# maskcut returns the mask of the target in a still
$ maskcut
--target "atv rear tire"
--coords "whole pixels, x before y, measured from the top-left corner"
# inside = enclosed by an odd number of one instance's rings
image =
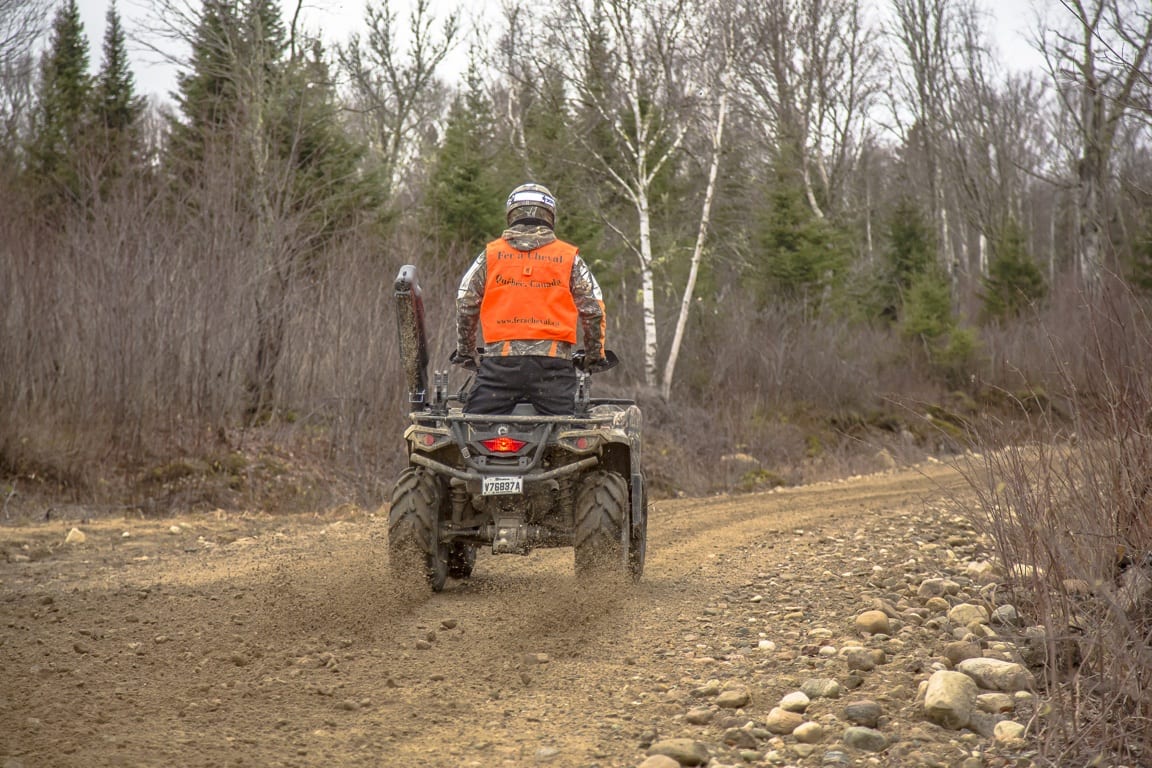
[[[629,493],[626,480],[618,474],[605,471],[597,471],[588,475],[582,482],[576,499],[574,529],[575,569],[578,576],[596,576],[622,572],[626,564],[623,548],[623,526],[628,523]]]
[[[448,547],[439,541],[439,512],[443,498],[443,483],[437,476],[420,467],[410,467],[401,474],[394,488],[389,513],[389,557],[394,577],[401,580],[410,578],[422,568],[424,576],[434,592],[442,591],[450,567]]]
[[[448,575],[455,579],[466,579],[471,576],[476,559],[477,549],[475,545],[457,541],[452,543],[449,548],[448,565]]]

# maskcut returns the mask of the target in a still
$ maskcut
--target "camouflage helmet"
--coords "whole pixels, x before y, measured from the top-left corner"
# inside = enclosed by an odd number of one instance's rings
[[[518,223],[543,225],[554,229],[556,216],[556,200],[545,186],[533,183],[526,183],[515,188],[510,194],[506,203],[506,215],[508,227]]]

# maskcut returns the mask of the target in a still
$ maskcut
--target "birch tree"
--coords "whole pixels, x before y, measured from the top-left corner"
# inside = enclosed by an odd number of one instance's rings
[[[422,131],[435,124],[443,111],[442,87],[436,76],[437,69],[456,45],[460,29],[458,12],[449,12],[438,27],[431,0],[417,0],[407,19],[406,40],[398,16],[388,0],[381,0],[376,4],[369,2],[366,7],[367,38],[354,34],[347,45],[340,49],[340,61],[350,79],[353,109],[363,116],[370,143],[380,158],[390,193],[394,195],[400,186],[405,166],[418,143]]]
[[[597,119],[612,145],[611,155],[594,143],[591,132],[577,135],[590,160],[636,213],[635,240],[617,226],[617,232],[629,243],[639,262],[644,339],[644,368],[646,385],[657,388],[659,351],[654,270],[652,190],[658,176],[680,151],[688,128],[682,117],[686,101],[686,36],[689,19],[685,0],[646,2],[639,0],[593,0],[591,8],[579,0],[560,0],[555,19],[564,25],[556,41],[570,64],[591,63],[597,66],[583,69],[573,65],[565,74],[576,97]]]
[[[1149,81],[1149,58],[1152,45],[1152,16],[1143,0],[1061,0],[1059,11],[1045,24],[1041,32],[1040,49],[1063,111],[1074,125],[1078,151],[1073,168],[1077,186],[1078,240],[1077,269],[1087,286],[1098,287],[1105,265],[1105,231],[1110,209],[1109,196],[1117,136],[1123,124],[1131,118],[1136,107],[1132,98],[1139,87],[1146,87]]]
[[[708,22],[699,26],[703,34],[698,38],[697,47],[701,69],[705,74],[701,87],[710,97],[702,107],[707,107],[707,116],[703,128],[708,140],[709,155],[707,177],[695,243],[675,329],[670,345],[661,383],[661,394],[665,400],[670,400],[675,371],[695,293],[695,288],[704,254],[710,227],[712,209],[724,144],[725,130],[734,83],[738,43],[736,29],[737,15],[719,8]]]
[[[821,218],[844,203],[846,182],[864,141],[866,114],[877,91],[873,62],[877,60],[874,35],[866,25],[858,0],[786,0],[770,3],[750,1],[742,8],[742,25],[749,37],[748,49],[757,53],[742,57],[741,78],[745,91],[744,103],[762,127],[764,138],[782,154],[797,161],[805,198],[814,215]]]

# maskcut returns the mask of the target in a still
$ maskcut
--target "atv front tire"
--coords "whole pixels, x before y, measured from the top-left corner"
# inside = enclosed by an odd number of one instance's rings
[[[622,572],[626,565],[623,540],[623,528],[628,518],[629,493],[626,480],[615,472],[597,471],[588,475],[582,482],[576,499],[574,529],[575,569],[578,577],[604,575]]]
[[[421,467],[410,467],[401,474],[394,488],[389,513],[389,555],[393,576],[398,579],[410,578],[421,570],[434,593],[442,590],[449,572],[449,552],[447,546],[439,541],[439,512],[443,499],[443,483],[438,477]]]

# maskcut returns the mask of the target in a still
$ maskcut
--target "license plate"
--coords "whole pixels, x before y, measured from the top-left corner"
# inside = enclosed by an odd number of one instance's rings
[[[500,477],[484,477],[482,481],[482,495],[498,495],[521,494],[523,478],[518,476]]]

